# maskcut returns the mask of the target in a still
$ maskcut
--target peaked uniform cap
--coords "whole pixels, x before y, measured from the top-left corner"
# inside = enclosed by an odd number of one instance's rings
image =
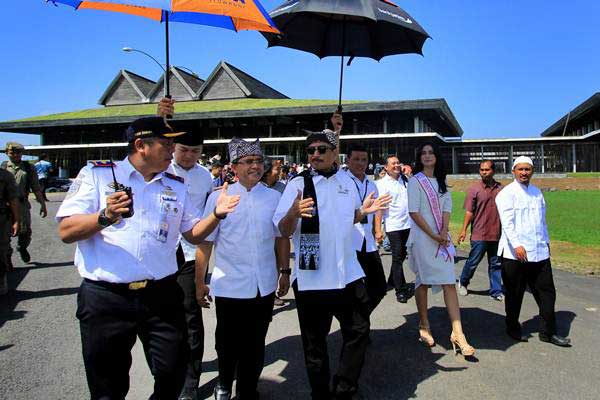
[[[143,117],[145,118],[140,118],[132,122],[125,132],[125,138],[127,142],[131,142],[138,138],[148,138],[153,137],[172,138],[177,137],[185,134],[187,132],[177,132],[161,117]]]

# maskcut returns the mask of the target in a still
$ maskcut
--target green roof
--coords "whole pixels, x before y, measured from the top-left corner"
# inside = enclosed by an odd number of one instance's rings
[[[307,99],[303,100],[289,99],[247,99],[197,101],[181,102],[176,104],[176,114],[240,110],[245,110],[271,108],[301,107],[308,106],[333,105],[337,104],[337,100],[311,100]],[[157,104],[147,104],[116,106],[105,107],[33,117],[5,122],[49,121],[76,119],[98,118],[135,116],[144,115],[152,115],[156,114]],[[364,103],[364,101],[344,101],[344,104],[359,103]]]

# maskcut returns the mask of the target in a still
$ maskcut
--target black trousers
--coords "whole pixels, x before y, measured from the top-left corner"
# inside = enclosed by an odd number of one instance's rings
[[[396,293],[402,292],[406,290],[406,281],[403,269],[403,263],[407,255],[407,249],[406,244],[410,233],[410,229],[395,231],[386,233],[389,237],[392,256],[392,261],[389,279],[388,280],[389,283],[394,286]]]
[[[226,389],[231,390],[234,378],[237,378],[236,392],[238,400],[258,399],[257,386],[264,364],[265,340],[267,332],[272,316],[275,293],[266,296],[249,299],[241,299],[222,297],[215,297],[217,324],[215,334],[215,341],[218,358],[219,380],[219,385]]]
[[[555,308],[556,293],[553,278],[550,259],[539,262],[529,262],[523,263],[512,259],[502,258],[502,277],[505,288],[505,299],[506,321],[507,330],[517,334],[521,334],[521,327],[519,323],[519,318],[523,297],[528,285],[539,308],[541,318],[540,323],[539,332],[549,335],[556,333]]]
[[[188,355],[189,355],[184,386],[187,388],[197,388],[202,370],[202,362],[204,351],[204,339],[205,335],[202,314],[202,309],[198,304],[196,297],[195,272],[195,261],[184,262],[178,272],[177,281],[183,292],[183,304],[185,312],[185,319],[187,330]]]
[[[347,285],[344,289],[328,290],[299,291],[295,281],[293,285],[303,344],[306,368],[311,389],[312,399],[326,400],[336,398],[349,398],[358,390],[358,382],[361,372],[367,347],[370,327],[369,316],[369,301],[364,281],[360,279]],[[329,359],[326,339],[329,333],[334,316],[340,324],[343,341],[338,370],[333,379],[333,394],[330,390],[330,374]]]
[[[76,315],[80,322],[83,356],[88,384],[92,400],[100,399],[107,400],[125,399],[129,388],[129,370],[132,362],[131,351],[137,336],[141,340],[150,369],[155,381],[152,399],[177,399],[184,381],[186,360],[185,347],[185,324],[183,306],[183,295],[173,276],[155,282],[144,289],[129,290],[126,285],[122,285],[86,280],[82,282],[78,296],[78,306]]]
[[[365,281],[366,289],[369,299],[369,313],[372,313],[373,311],[385,296],[387,292],[387,285],[381,259],[378,251],[370,252],[365,252],[365,245],[363,245],[362,251],[357,251],[357,258],[365,274]]]

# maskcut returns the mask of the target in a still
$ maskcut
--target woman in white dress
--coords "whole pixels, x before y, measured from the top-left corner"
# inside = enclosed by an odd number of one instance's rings
[[[455,283],[456,279],[454,268],[454,250],[448,230],[452,204],[451,196],[446,184],[446,175],[441,154],[433,144],[426,143],[418,148],[414,174],[408,185],[408,209],[412,221],[410,234],[407,244],[410,267],[416,275],[415,284],[415,296],[419,317],[419,341],[430,347],[434,346],[435,342],[431,334],[428,316],[428,288],[431,287],[434,293],[442,288],[446,306],[452,326],[450,340],[456,353],[458,348],[464,356],[472,356],[476,350],[468,344],[462,329],[458,299]]]

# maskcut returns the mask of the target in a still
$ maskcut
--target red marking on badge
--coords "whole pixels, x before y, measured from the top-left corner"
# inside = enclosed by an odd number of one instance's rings
[[[391,1],[389,0],[380,0],[385,3],[386,3],[395,7],[398,7],[398,5],[397,5]]]

